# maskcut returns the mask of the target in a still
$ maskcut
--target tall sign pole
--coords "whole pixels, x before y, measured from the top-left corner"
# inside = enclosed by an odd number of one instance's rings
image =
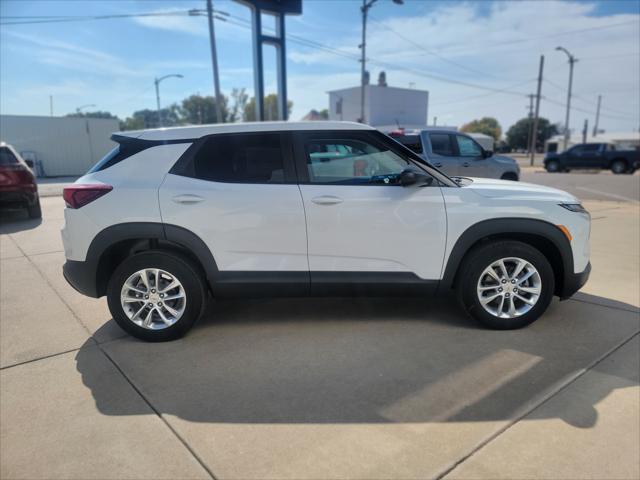
[[[224,123],[221,106],[222,98],[220,90],[218,65],[214,26],[213,9],[212,0],[207,0],[207,11],[209,32],[213,74],[213,78],[215,95],[215,99],[216,117],[217,123]]]
[[[531,137],[530,152],[530,165],[533,167],[536,150],[537,138],[537,134],[539,118],[539,111],[541,96],[541,88],[543,75],[544,61],[544,55],[541,55],[540,59],[538,80],[535,111],[534,119]]]
[[[600,95],[599,94],[597,104],[597,108],[594,126],[593,131],[593,137],[596,137],[598,133],[599,121],[600,111],[602,96]]]

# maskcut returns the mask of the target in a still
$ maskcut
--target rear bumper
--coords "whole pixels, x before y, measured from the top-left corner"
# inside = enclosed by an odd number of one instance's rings
[[[96,271],[94,265],[89,262],[68,260],[63,266],[63,273],[64,277],[71,286],[80,293],[87,296],[96,298],[100,297],[97,293],[97,284]]]
[[[562,300],[566,299],[570,297],[580,289],[587,281],[589,277],[591,270],[591,265],[592,264],[588,263],[584,271],[579,273],[572,273],[565,276],[564,282],[562,290],[559,294],[559,296]]]
[[[23,189],[0,187],[0,206],[16,206],[33,205],[36,203],[38,198],[37,191]]]

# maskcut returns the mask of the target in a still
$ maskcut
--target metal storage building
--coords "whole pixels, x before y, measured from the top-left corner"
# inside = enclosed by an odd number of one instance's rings
[[[0,115],[0,140],[12,145],[23,157],[32,159],[37,166],[36,170],[40,176],[76,176],[84,174],[94,164],[116,145],[110,138],[111,134],[119,130],[118,119],[110,119],[9,115]]]

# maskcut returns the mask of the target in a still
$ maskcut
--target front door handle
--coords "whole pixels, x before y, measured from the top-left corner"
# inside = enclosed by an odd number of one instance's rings
[[[442,167],[442,163],[438,162],[439,163],[434,163],[434,166],[439,168]]]
[[[470,166],[469,162],[464,162],[463,165],[464,167],[468,167]]]
[[[200,196],[191,194],[183,194],[172,197],[172,201],[176,203],[183,204],[194,204],[202,202],[204,198]]]
[[[319,205],[331,205],[338,204],[343,202],[343,199],[340,198],[336,196],[328,195],[321,195],[323,196],[314,197],[311,201]]]

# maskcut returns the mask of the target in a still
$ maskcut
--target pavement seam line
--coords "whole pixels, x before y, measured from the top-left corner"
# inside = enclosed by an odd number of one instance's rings
[[[113,365],[116,369],[140,397],[173,434],[191,454],[204,470],[208,473],[212,480],[216,480],[216,477],[203,460],[187,442],[162,415],[159,410],[156,409],[150,401],[126,374],[112,357],[104,350],[100,344],[98,344],[98,348]]]
[[[591,301],[572,297],[566,300],[584,303],[597,306],[618,310],[626,312],[640,314],[640,309],[636,309],[626,308],[609,305],[604,304]]]
[[[88,333],[90,338],[98,348],[113,365],[122,376],[133,389],[185,447],[213,480],[217,480],[215,476],[205,463],[169,423],[164,419],[160,413],[142,393],[135,385],[118,365],[101,346],[89,329],[75,313],[71,307],[58,292],[40,269],[20,247],[19,245],[16,245],[30,264],[35,268],[38,273],[55,294],[70,312],[71,314]],[[65,354],[70,352],[61,352]],[[33,359],[36,361],[41,359]],[[70,350],[75,351],[80,349]],[[22,363],[29,363],[28,361]]]
[[[0,371],[27,364],[39,361],[70,353],[74,352],[79,351],[81,347],[77,348],[71,349],[64,351],[55,353],[39,357],[32,359],[19,362],[1,367],[0,366]]]
[[[502,427],[472,448],[470,452],[462,457],[433,478],[436,480],[440,480],[450,474],[460,465],[477,453],[527,416],[563,391],[584,375],[640,334],[640,330],[637,330],[630,336],[606,352],[595,360],[572,375],[561,384],[548,393],[535,404],[515,417]]]

